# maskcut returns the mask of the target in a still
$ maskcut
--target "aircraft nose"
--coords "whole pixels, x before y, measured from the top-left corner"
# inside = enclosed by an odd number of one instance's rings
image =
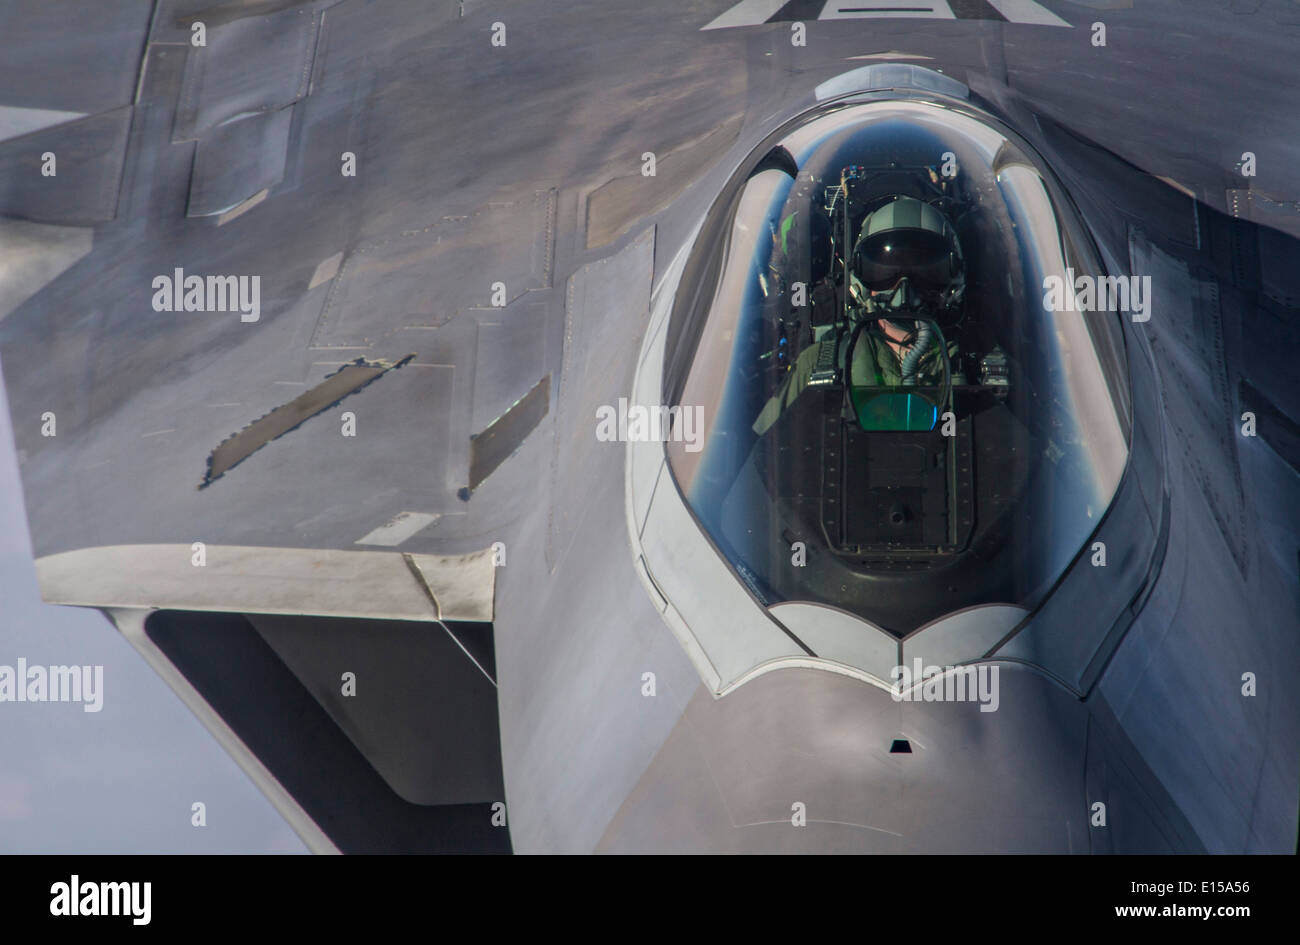
[[[999,664],[997,709],[987,712],[972,701],[939,701],[936,690],[910,689],[908,699],[841,674],[806,668],[785,668],[762,674],[717,700],[702,692],[690,705],[678,726],[606,831],[600,849],[608,853],[636,850],[674,851],[793,852],[965,853],[993,847],[1003,851],[1067,853],[1090,849],[1082,770],[1086,744],[1086,711],[1076,698],[1040,674],[1016,664]],[[698,791],[683,791],[682,784],[698,785]]]

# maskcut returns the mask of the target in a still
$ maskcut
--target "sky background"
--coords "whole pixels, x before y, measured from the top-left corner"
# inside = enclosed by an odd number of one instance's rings
[[[31,665],[103,665],[103,710],[87,714],[80,703],[0,703],[0,853],[307,853],[306,846],[202,725],[102,614],[95,610],[45,605],[39,597],[4,385],[0,377],[0,665],[14,666],[21,656]],[[207,827],[191,827],[191,804],[199,800],[207,805]]]

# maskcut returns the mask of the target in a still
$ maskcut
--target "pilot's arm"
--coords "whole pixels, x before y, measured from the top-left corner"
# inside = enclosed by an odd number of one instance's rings
[[[768,400],[752,427],[755,433],[761,436],[773,425],[780,416],[802,393],[807,386],[817,361],[818,345],[812,344],[803,349],[775,395]],[[854,377],[867,383],[894,386],[902,384],[898,359],[887,345],[879,341],[865,330],[859,334],[854,353]],[[842,347],[837,355],[840,367],[844,367]]]
[[[818,345],[812,344],[805,347],[800,353],[775,394],[769,399],[752,425],[753,431],[760,436],[766,433],[786,408],[794,402],[807,386],[817,359]]]

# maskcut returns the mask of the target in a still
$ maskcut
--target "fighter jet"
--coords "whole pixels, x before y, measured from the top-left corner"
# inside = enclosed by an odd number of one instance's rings
[[[75,24],[18,2],[0,42],[0,252],[0,348],[42,594],[48,602],[101,609],[316,852],[1293,852],[1300,762],[1300,425],[1290,365],[1300,346],[1293,110],[1283,108],[1290,61],[1259,54],[1214,90],[1193,92],[1180,65],[1150,78],[1151,60],[1221,55],[1223,35],[1283,47],[1298,25],[1277,12],[1273,31],[1217,10],[1195,33],[1166,36],[1150,6],[1077,15],[1081,5],[1001,1],[902,11],[873,4],[714,2],[670,16],[640,8],[560,11],[493,3],[150,1],[81,8]],[[1244,95],[1281,126],[1252,138],[1232,112]]]

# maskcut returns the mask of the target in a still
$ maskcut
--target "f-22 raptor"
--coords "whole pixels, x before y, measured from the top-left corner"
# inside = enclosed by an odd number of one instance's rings
[[[1300,405],[1292,369],[1300,349],[1300,236],[1293,6],[1242,11],[1177,3],[949,2],[907,12],[868,3],[571,4],[173,0],[48,5],[20,0],[0,16],[0,348],[42,594],[49,602],[101,609],[317,852],[1294,852],[1300,765]],[[208,292],[209,276],[257,287],[257,306]],[[174,273],[166,307],[150,301]]]

